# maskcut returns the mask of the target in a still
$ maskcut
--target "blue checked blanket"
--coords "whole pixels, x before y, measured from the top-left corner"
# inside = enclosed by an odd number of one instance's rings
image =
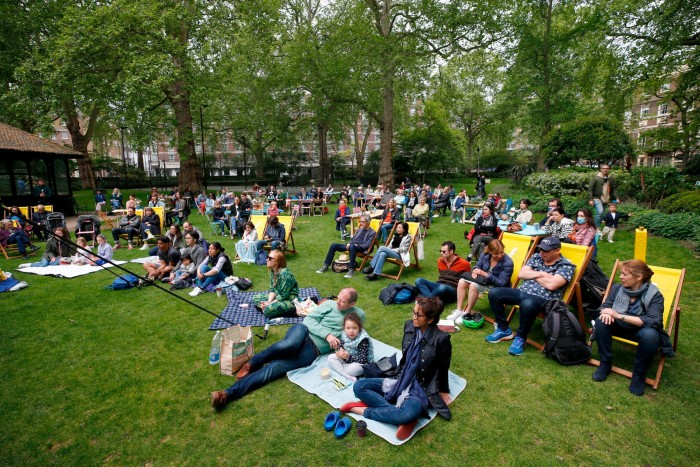
[[[262,312],[258,311],[253,304],[253,296],[259,291],[253,292],[236,292],[234,287],[226,290],[226,295],[229,303],[220,315],[224,318],[236,324],[244,326],[264,326],[268,321]],[[302,301],[309,297],[321,297],[319,291],[315,288],[300,288],[299,300]],[[219,318],[215,318],[209,329],[212,330],[224,329],[233,326],[230,323]],[[280,324],[287,324],[302,323],[303,317],[285,317]],[[247,304],[247,307],[241,307],[242,304]]]

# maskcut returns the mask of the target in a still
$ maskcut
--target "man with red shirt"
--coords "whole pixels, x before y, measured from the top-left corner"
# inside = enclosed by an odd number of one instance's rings
[[[457,285],[462,273],[469,272],[471,269],[470,263],[455,253],[456,247],[454,243],[450,241],[442,242],[440,250],[440,257],[437,262],[439,274],[437,283],[421,278],[417,279],[415,284],[419,291],[419,294],[425,297],[440,297],[443,302],[447,303],[456,301],[457,295]]]

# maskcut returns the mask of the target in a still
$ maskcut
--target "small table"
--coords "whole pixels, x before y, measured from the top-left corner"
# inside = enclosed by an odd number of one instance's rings
[[[464,223],[473,223],[476,221],[476,217],[481,207],[483,207],[483,203],[466,203],[462,205],[463,210],[462,221]]]
[[[540,228],[539,223],[534,225],[525,225],[522,230],[514,233],[520,235],[536,237],[545,237],[550,235],[550,233]],[[508,221],[499,221],[498,226],[505,232],[507,231]]]

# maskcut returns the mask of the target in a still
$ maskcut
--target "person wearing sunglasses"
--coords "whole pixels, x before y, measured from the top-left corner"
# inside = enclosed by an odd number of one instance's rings
[[[488,299],[496,321],[496,330],[485,338],[488,343],[496,343],[507,340],[514,340],[509,349],[511,355],[518,356],[523,354],[526,340],[537,316],[547,301],[561,299],[568,283],[573,277],[575,270],[575,265],[561,255],[561,243],[558,238],[551,236],[541,240],[537,251],[520,270],[518,277],[522,282],[518,288],[502,287],[495,287],[489,291]],[[509,326],[505,312],[505,305],[519,305],[520,323],[517,332],[513,333]]]
[[[456,246],[452,241],[444,241],[440,248],[440,257],[437,262],[438,270],[438,279],[436,283],[423,278],[417,279],[415,285],[419,290],[419,294],[425,297],[440,297],[444,303],[455,302],[457,298],[457,286],[462,274],[471,271],[471,266],[469,262],[455,254]]]
[[[296,316],[296,308],[293,302],[299,295],[299,289],[297,281],[295,277],[287,267],[286,259],[283,253],[274,249],[270,251],[267,260],[267,268],[269,272],[270,284],[270,290],[258,293],[254,295],[253,300],[255,306],[263,312],[268,319],[288,315]]]
[[[377,233],[370,228],[370,217],[364,214],[360,216],[360,226],[355,233],[349,243],[334,243],[330,245],[323,266],[315,272],[320,273],[324,273],[329,269],[336,252],[348,252],[349,256],[349,265],[348,272],[343,276],[346,278],[351,278],[354,276],[357,252],[368,254]]]

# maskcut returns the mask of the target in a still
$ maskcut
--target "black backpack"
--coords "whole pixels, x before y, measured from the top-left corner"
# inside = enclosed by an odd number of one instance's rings
[[[404,298],[405,301],[402,300],[401,303],[408,303],[413,300],[417,294],[418,290],[413,286],[409,284],[404,282],[399,284],[392,284],[381,290],[378,299],[385,305],[393,304],[395,303],[399,304],[396,300],[397,295],[400,291],[405,290],[409,291],[409,296]]]
[[[551,358],[564,365],[572,365],[586,363],[591,357],[590,349],[586,344],[585,333],[575,316],[568,310],[568,306],[562,300],[549,300],[544,304],[545,318],[542,326],[545,338],[543,352],[547,358]]]

